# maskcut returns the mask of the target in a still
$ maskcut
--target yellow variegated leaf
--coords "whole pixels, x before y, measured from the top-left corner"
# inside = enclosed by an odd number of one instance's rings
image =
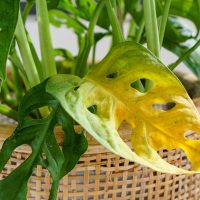
[[[59,101],[65,110],[102,144],[111,151],[121,156],[130,160],[150,167],[158,171],[177,174],[184,173],[193,173],[173,166],[166,162],[158,155],[157,150],[161,148],[167,149],[182,148],[185,152],[192,164],[195,171],[200,171],[200,161],[199,157],[200,151],[200,141],[187,139],[184,135],[187,130],[200,131],[200,118],[196,109],[185,90],[179,81],[170,70],[169,70],[155,57],[145,48],[138,44],[131,42],[126,42],[119,45],[111,51],[105,59],[92,69],[90,73],[85,77],[85,81],[80,82],[80,87],[70,91],[60,92],[52,89],[51,84],[51,78],[49,81],[48,92],[54,95]],[[120,124],[124,120],[131,124],[134,130],[131,137],[133,151],[123,142],[119,135],[117,130]],[[145,91],[137,90],[134,85],[140,80],[147,79],[150,87]],[[92,113],[90,108],[95,107],[96,112]],[[52,78],[52,84],[55,82]]]

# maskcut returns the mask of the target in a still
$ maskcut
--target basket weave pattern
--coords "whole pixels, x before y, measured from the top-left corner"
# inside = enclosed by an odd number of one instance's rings
[[[106,200],[200,200],[200,174],[188,175],[174,175],[157,172],[148,168],[121,158],[111,153],[102,146],[97,143],[93,138],[88,137],[89,147],[85,154],[80,159],[75,168],[66,176],[60,181],[57,200],[97,200],[101,199]],[[49,192],[51,187],[51,177],[47,170],[42,168],[41,166],[37,166],[29,181],[27,200],[47,200],[49,196]],[[31,154],[31,149],[27,146],[20,146],[15,151],[4,169],[0,174],[0,180],[7,176],[10,172],[22,163]],[[159,152],[160,156],[170,163],[179,167],[186,169],[191,169],[191,166],[182,150],[178,149],[168,151],[160,149]],[[129,146],[130,136],[132,129],[129,124],[124,123],[119,130],[119,131],[122,138]],[[1,125],[0,136],[0,146],[5,139],[13,132],[15,125]],[[63,137],[63,132],[58,128],[55,132],[58,143],[62,145]],[[200,139],[200,135],[190,133],[187,137],[191,139]],[[77,127],[77,133],[78,131],[79,127]]]
[[[192,200],[200,200],[200,175],[194,175],[190,176],[186,175],[173,175],[156,172],[150,169],[123,159],[110,153],[99,145],[92,145],[86,153],[81,158],[79,162],[73,171],[69,175],[64,177],[60,183],[57,200],[96,200],[100,199],[109,200],[125,200],[123,199],[132,200]],[[49,174],[46,169],[43,169],[38,165],[29,181],[29,190],[27,198],[29,200],[33,200],[48,199],[50,187],[51,187],[51,179]],[[160,150],[159,154],[170,163],[189,169],[190,165],[187,161],[184,154],[181,150],[178,149],[169,151]],[[9,161],[6,167],[2,172],[0,176],[0,179],[4,177],[8,174],[28,157],[29,153],[23,153],[15,151],[12,157]],[[95,151],[99,151],[98,155]]]

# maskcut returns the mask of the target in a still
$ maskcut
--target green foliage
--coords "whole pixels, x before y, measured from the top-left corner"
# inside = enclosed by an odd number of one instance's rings
[[[170,70],[183,61],[200,80],[200,53],[198,48],[200,23],[199,18],[200,0],[143,0],[52,0],[42,1],[28,0],[24,10],[19,12],[19,0],[0,0],[0,79],[5,80],[5,66],[8,57],[11,62],[12,69],[3,84],[0,100],[4,105],[0,105],[0,113],[18,120],[18,125],[12,136],[5,141],[0,152],[0,172],[4,168],[15,149],[21,145],[26,144],[30,146],[32,151],[29,157],[19,166],[0,182],[0,200],[25,200],[27,192],[27,183],[36,165],[40,165],[50,172],[53,182],[49,199],[55,200],[56,198],[59,180],[73,169],[80,157],[87,150],[87,141],[85,135],[85,130],[109,150],[127,159],[150,167],[159,171],[177,174],[184,173],[194,173],[200,169],[198,156],[199,152],[199,141],[186,139],[183,134],[187,129],[199,131],[200,118],[192,102],[179,81]],[[77,37],[78,43],[78,53],[75,57],[67,49],[53,49],[49,22],[59,28],[63,26],[71,28]],[[190,172],[176,167],[163,160],[157,153],[158,148],[170,149],[179,147],[183,149],[191,162],[195,171]],[[25,28],[25,21],[35,3],[39,28],[41,59],[36,50]],[[109,54],[96,66],[95,54],[97,43],[107,36],[112,36]],[[133,152],[122,140],[118,132],[118,127],[123,120],[128,121],[134,129],[131,138]],[[178,61],[166,68],[158,58],[162,46],[179,56]],[[63,128],[64,140],[62,144],[58,144],[54,131],[55,127]],[[126,39],[123,33],[123,25],[127,18],[127,14],[131,14],[129,35]],[[188,20],[194,24],[197,30],[195,34],[183,23],[182,18]],[[84,129],[81,134],[76,133],[74,125],[76,120]],[[93,49],[93,55],[92,68],[88,62],[88,56]],[[169,110],[157,109],[163,106],[171,106]],[[146,42],[149,49],[142,47]],[[96,33],[96,26],[102,29]],[[34,84],[28,83],[33,78]],[[20,55],[15,47],[19,47]],[[126,43],[125,40],[134,40]],[[20,23],[16,26],[18,18]],[[142,44],[136,44],[135,41]],[[152,53],[156,54],[156,58]]]
[[[82,24],[75,18],[71,17],[66,13],[59,10],[51,10],[49,13],[50,22],[55,26],[57,27],[61,27],[61,25],[64,25],[69,28],[73,28],[74,32],[80,34],[82,34],[86,28],[83,24]]]
[[[46,0],[47,4],[49,10],[54,9],[57,7],[60,1],[61,0]],[[25,0],[29,3],[35,3],[35,0]]]
[[[76,1],[64,0],[60,0],[59,8],[63,11],[67,12],[75,18],[78,19],[84,19],[89,21],[92,19],[94,12],[95,9],[97,5],[97,2],[94,0],[82,0]],[[97,24],[103,28],[108,29],[108,28],[110,24],[108,20],[104,20],[108,18],[108,16],[106,8],[104,8],[101,13],[99,18]]]
[[[18,167],[7,176],[4,180],[0,181],[0,199],[17,200],[26,199],[27,187],[27,182],[34,169],[35,165],[39,164],[48,169],[53,179],[53,185],[59,183],[58,181],[72,169],[78,161],[80,157],[87,149],[87,141],[84,134],[78,134],[75,132],[72,120],[66,112],[59,106],[57,101],[49,94],[45,90],[46,81],[42,83],[42,84],[31,89],[27,95],[25,96],[19,109],[20,116],[19,117],[19,124],[11,137],[6,140],[0,152],[0,170],[2,170],[10,157],[15,148],[23,144],[27,144],[32,148],[32,152],[28,159],[26,160]],[[33,120],[29,119],[25,118],[31,111],[47,105],[52,107],[52,111],[46,118]],[[54,133],[54,128],[57,124],[62,127],[64,134],[64,142],[61,150],[56,140]],[[69,79],[71,83],[68,82],[67,88],[70,89],[76,87],[77,80]],[[52,189],[50,198],[54,199],[53,197],[57,192],[57,187],[53,186]]]
[[[5,74],[6,64],[7,58],[9,51],[14,35],[14,33],[17,22],[19,10],[19,0],[10,0],[4,1],[6,0],[1,0],[0,3],[0,81],[4,80],[5,78]]]
[[[172,3],[170,9],[170,14],[173,15],[180,16],[190,20],[194,23],[197,29],[198,32],[200,28],[199,14],[200,10],[200,5],[198,0],[172,0]]]
[[[51,9],[55,9],[58,5],[60,1],[61,0],[47,0],[47,4],[49,11]]]
[[[169,16],[164,37],[163,46],[180,57],[194,45],[197,40],[198,33],[200,28],[199,20],[199,14],[200,8],[199,1],[195,0],[172,0],[169,12]],[[125,0],[126,12],[131,14],[136,25],[136,29],[139,29],[139,25],[140,27],[143,14],[143,10],[142,1],[138,0],[133,2],[130,0]],[[200,78],[199,71],[199,51],[198,49],[192,53],[185,58],[184,62],[189,69],[196,75],[198,79]],[[163,4],[165,1],[156,0],[158,21],[162,15],[163,9]],[[196,27],[197,32],[195,35],[192,31],[180,17],[184,18],[192,22]],[[141,41],[143,43],[147,42],[146,41],[146,37],[143,30]]]
[[[200,79],[200,49],[198,48],[197,50],[193,52],[183,60],[183,61],[188,68],[195,74],[198,79]],[[166,48],[170,49],[173,52],[178,56],[180,56],[182,55],[189,50],[190,50],[191,47],[197,43],[197,40],[195,39],[192,39],[188,40],[184,43],[175,45],[177,46],[171,45],[166,44]]]

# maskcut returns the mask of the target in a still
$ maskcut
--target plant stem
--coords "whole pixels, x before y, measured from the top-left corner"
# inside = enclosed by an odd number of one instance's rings
[[[188,50],[180,57],[177,59],[178,60],[168,66],[169,69],[172,70],[174,69],[184,60],[194,51],[200,46],[200,40],[199,40],[194,44],[196,45],[194,45]]]
[[[198,9],[199,7],[198,11],[200,14],[200,0],[198,0]],[[197,30],[196,37],[198,37],[199,33],[200,29],[199,31],[199,27]]]
[[[12,68],[13,77],[15,86],[15,88],[16,98],[18,103],[20,103],[24,93],[21,80],[20,77],[19,71],[15,65],[13,63]]]
[[[89,44],[92,45],[94,44],[94,29],[98,20],[99,16],[104,5],[106,1],[107,0],[101,0],[97,6],[94,12],[94,14],[90,22],[88,29],[88,36]]]
[[[113,44],[116,45],[116,44],[124,41],[124,38],[122,32],[121,27],[116,14],[114,7],[111,2],[111,0],[107,0],[106,3],[107,8],[108,12],[108,14],[112,28],[113,40]],[[116,3],[115,0],[114,3]]]
[[[95,61],[96,53],[96,41],[93,46],[92,59],[92,66],[95,65]]]
[[[25,22],[26,21],[29,14],[34,4],[34,0],[30,1],[26,1],[26,3],[22,16],[23,21]]]
[[[157,22],[156,11],[155,0],[143,0],[144,10],[144,14],[145,26],[147,41],[147,45],[150,51],[152,51],[153,54],[159,58],[160,56],[160,47],[159,40],[158,27]]]
[[[139,43],[141,39],[141,38],[144,28],[145,24],[144,19],[143,17],[140,23],[139,29],[136,36],[136,42],[138,42]]]
[[[80,77],[82,77],[86,74],[87,70],[87,62],[89,54],[91,48],[94,43],[94,29],[100,14],[103,7],[106,1],[107,0],[100,0],[95,10],[92,18],[89,25],[87,34],[85,37],[85,41],[84,48],[80,48],[80,50],[79,55],[77,59],[76,64],[74,71],[74,74]]]
[[[40,80],[40,81],[44,80],[44,76],[42,66],[42,64],[38,56],[34,46],[28,33],[27,32],[27,37],[29,44],[29,45],[32,55],[33,58],[37,69]]]
[[[18,120],[18,112],[9,107],[9,106],[1,104],[0,107],[0,113],[15,120]]]
[[[23,65],[20,59],[16,50],[16,49],[11,52],[13,53],[9,55],[9,60],[12,62],[13,66],[17,68],[16,70],[19,70],[19,73],[27,90],[30,89],[30,85],[28,80],[27,75],[23,67]]]
[[[50,76],[57,74],[56,65],[55,63],[53,50],[51,38],[49,22],[47,6],[46,0],[36,0],[36,6],[38,25],[40,42],[40,46],[42,59],[42,72],[43,70],[44,79],[49,77]]]
[[[21,55],[24,65],[24,69],[27,75],[28,80],[31,86],[32,87],[40,83],[40,82],[37,70],[32,56],[30,48],[28,42],[27,38],[26,33],[22,19],[21,15],[19,12],[18,22],[15,33],[16,38],[17,42]]]
[[[3,83],[1,90],[1,102],[8,105],[9,106],[13,108],[14,106],[15,108],[17,104],[16,100],[11,97],[10,92],[7,85],[7,81]]]
[[[160,49],[162,46],[163,40],[166,27],[168,16],[169,11],[171,3],[171,0],[166,0],[162,16],[161,20],[161,24],[159,28],[159,33]]]
[[[134,20],[135,19],[131,19],[129,26],[128,34],[127,38],[128,40],[132,40],[135,36],[136,32],[136,24]]]
[[[124,17],[125,15],[124,16],[125,10],[125,4],[124,0],[116,0],[117,2],[116,10],[117,12],[117,17],[120,24],[121,29],[122,29]]]
[[[56,200],[57,196],[57,192],[59,184],[59,180],[54,180],[52,184],[52,187],[51,188],[49,200]]]

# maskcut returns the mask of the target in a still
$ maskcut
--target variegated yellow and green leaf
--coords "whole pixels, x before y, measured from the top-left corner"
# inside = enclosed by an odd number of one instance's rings
[[[90,73],[83,79],[77,77],[72,75],[56,75],[46,80],[40,84],[32,88],[25,96],[20,107],[19,124],[12,136],[6,140],[0,152],[0,171],[4,168],[12,153],[15,148],[23,144],[27,144],[32,148],[32,152],[28,159],[9,174],[5,179],[0,181],[0,188],[13,188],[13,192],[10,195],[10,190],[6,190],[0,193],[0,199],[5,199],[9,194],[9,200],[17,200],[26,199],[27,187],[27,182],[36,164],[40,164],[49,170],[53,179],[53,184],[58,185],[60,179],[70,171],[78,161],[80,157],[87,149],[87,142],[84,134],[77,134],[74,129],[73,124],[73,118],[98,141],[108,149],[114,153],[131,161],[150,167],[155,170],[162,172],[177,174],[185,173],[186,174],[195,173],[200,171],[199,146],[200,140],[192,140],[184,136],[187,130],[192,130],[198,132],[200,128],[200,118],[197,110],[183,87],[175,75],[145,48],[138,44],[131,42],[126,42],[120,44],[109,53],[105,59],[92,69]],[[172,165],[161,158],[157,152],[159,148],[169,149],[180,148],[184,150],[193,167],[193,171],[188,171]],[[133,132],[130,138],[132,145],[132,149],[123,141],[119,134],[118,129],[123,120],[128,122],[133,128]],[[31,112],[44,106],[51,107],[49,116],[39,119],[30,119],[25,117]],[[61,150],[54,135],[54,127],[58,124],[62,126],[64,133],[64,141]],[[56,187],[52,187],[50,198],[55,198],[56,191]],[[46,160],[42,155],[46,155]],[[16,177],[22,177],[17,180]]]
[[[83,80],[80,80],[79,86],[69,90],[65,86],[69,80],[69,76],[59,75],[49,79],[46,90],[57,99],[65,110],[91,134],[94,138],[111,151],[127,159],[147,166],[158,171],[177,174],[184,173],[191,173],[200,170],[200,161],[199,157],[200,151],[200,141],[187,139],[184,134],[188,130],[192,130],[198,132],[200,129],[200,119],[199,114],[184,88],[172,72],[167,68],[145,48],[138,44],[131,42],[126,42],[119,45],[115,48],[97,65],[92,70]],[[166,162],[158,155],[157,150],[160,148],[169,149],[182,148],[191,162],[194,170],[190,172],[176,167]],[[133,150],[124,143],[118,132],[118,128],[123,120],[127,121],[133,128],[131,139]],[[135,83],[139,83],[145,80],[148,86],[143,90],[135,88]],[[92,112],[90,108],[95,108]]]

